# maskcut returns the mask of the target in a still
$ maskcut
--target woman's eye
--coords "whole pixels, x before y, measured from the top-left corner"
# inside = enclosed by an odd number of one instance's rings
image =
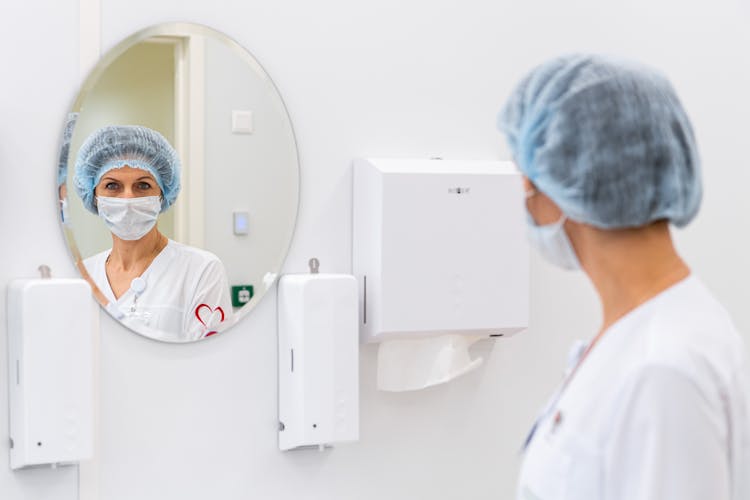
[[[148,183],[146,182],[142,182],[137,185],[137,187],[138,189],[143,190],[147,190],[151,189],[151,185]]]
[[[115,190],[119,189],[119,184],[115,182],[109,182],[104,185],[106,190]]]

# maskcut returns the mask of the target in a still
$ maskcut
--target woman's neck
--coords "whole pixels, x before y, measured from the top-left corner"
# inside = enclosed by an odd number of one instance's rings
[[[690,270],[674,249],[667,222],[658,222],[642,228],[619,230],[600,230],[589,226],[575,225],[571,236],[582,266],[591,280],[599,295],[603,310],[603,322],[601,330],[605,330],[624,315],[661,292],[689,276]]]
[[[144,262],[148,265],[161,251],[168,244],[168,239],[157,230],[156,226],[139,240],[122,240],[113,234],[113,243],[112,250],[108,259],[108,264],[126,272],[134,270],[142,271],[145,267],[143,266]]]

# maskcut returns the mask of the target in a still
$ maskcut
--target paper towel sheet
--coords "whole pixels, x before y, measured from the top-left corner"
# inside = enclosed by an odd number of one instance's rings
[[[396,392],[417,390],[447,382],[473,370],[482,364],[484,358],[471,359],[468,350],[471,345],[485,337],[454,334],[447,334],[440,336],[416,339],[405,339],[387,340],[380,343],[378,353],[378,365],[377,370],[378,386],[379,390]]]

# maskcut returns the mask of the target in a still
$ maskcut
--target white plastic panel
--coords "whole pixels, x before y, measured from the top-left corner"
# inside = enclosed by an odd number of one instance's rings
[[[35,280],[17,280],[10,283],[7,295],[9,348],[8,352],[10,408],[11,468],[15,469],[35,465],[72,463],[91,458],[93,454],[93,337],[96,318],[96,310],[88,282],[78,279],[39,279]]]
[[[511,162],[434,160],[359,159],[354,164],[354,202],[353,253],[354,273],[360,285],[360,319],[363,342],[375,342],[388,338],[429,336],[448,333],[464,333],[472,335],[509,335],[527,327],[529,294],[529,252],[526,235],[522,185],[518,171]]]
[[[321,274],[282,275],[278,289],[279,377],[279,448],[285,450],[310,446],[322,446],[344,441],[357,441],[359,433],[359,347],[357,317],[357,295],[356,280],[351,275]]]

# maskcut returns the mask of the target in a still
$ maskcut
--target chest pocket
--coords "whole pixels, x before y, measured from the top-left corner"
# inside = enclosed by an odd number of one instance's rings
[[[565,490],[566,494],[564,498],[572,500],[581,499],[604,500],[603,483],[603,454],[589,444],[570,435],[564,445],[566,452],[571,456]]]
[[[570,457],[565,455],[548,437],[546,432],[536,436],[527,449],[523,464],[519,483],[518,500],[560,500],[564,498],[565,486],[565,481],[570,465]]]
[[[570,434],[550,435],[548,427],[539,434],[529,446],[523,463],[518,492],[518,500],[603,500],[603,467],[602,456],[590,445]]]

